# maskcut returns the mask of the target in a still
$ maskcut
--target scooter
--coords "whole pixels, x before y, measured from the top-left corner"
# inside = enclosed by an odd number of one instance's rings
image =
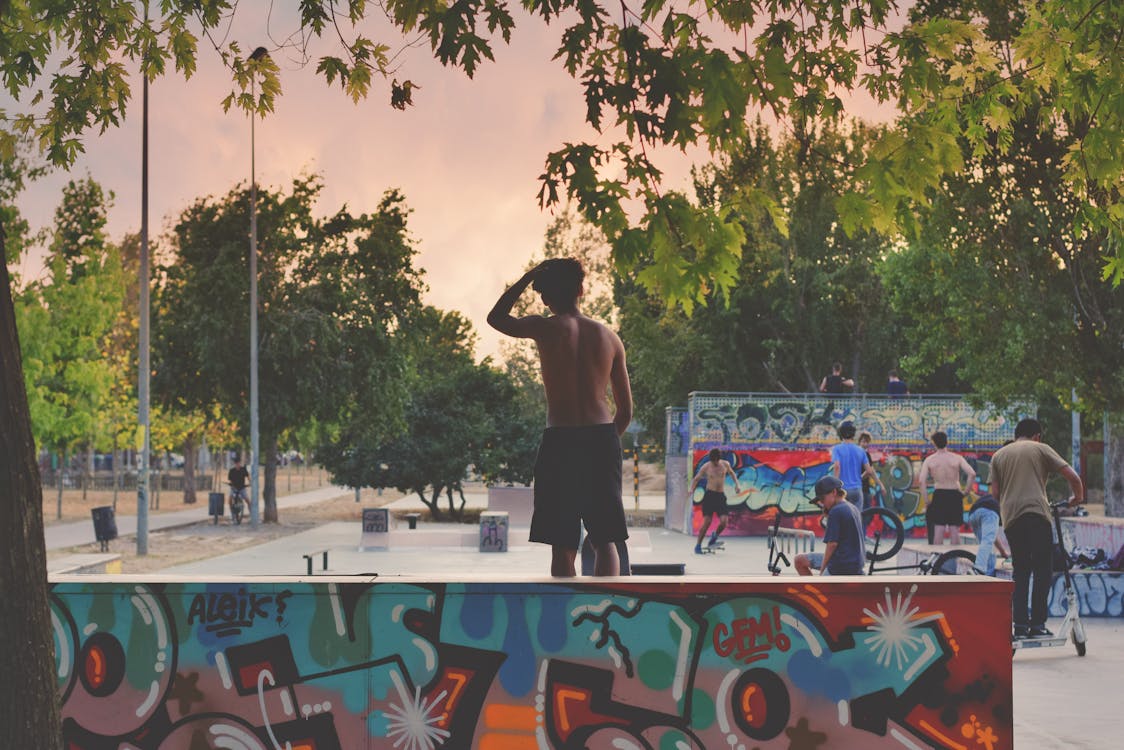
[[[1086,633],[1080,618],[1076,591],[1069,568],[1068,563],[1062,571],[1064,579],[1067,604],[1066,613],[1056,634],[1051,637],[1028,637],[1015,639],[1012,644],[1013,652],[1025,649],[1064,646],[1068,639],[1072,641],[1078,656],[1086,656]],[[1059,545],[1067,562],[1069,553],[1065,549],[1060,520],[1060,510],[1069,504],[1065,502],[1050,503]]]

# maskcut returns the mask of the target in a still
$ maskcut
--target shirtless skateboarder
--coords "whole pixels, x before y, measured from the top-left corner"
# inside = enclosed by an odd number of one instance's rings
[[[727,506],[725,491],[725,479],[727,475],[733,478],[736,493],[741,494],[738,479],[729,462],[721,458],[721,451],[714,447],[709,453],[709,460],[702,465],[692,481],[692,488],[705,481],[705,489],[701,506],[702,522],[694,553],[703,554],[702,542],[715,518],[719,518],[719,524],[709,540],[707,551],[712,551],[719,546],[718,538],[726,526]]]
[[[551,576],[573,577],[583,521],[595,551],[594,576],[619,576],[621,567],[615,543],[629,538],[621,496],[622,456],[619,438],[631,421],[633,406],[623,344],[614,331],[580,313],[577,305],[583,291],[584,271],[577,259],[565,258],[545,260],[519,279],[503,293],[487,317],[489,325],[507,336],[533,339],[538,350],[547,405],[547,426],[543,433],[535,466],[535,494],[530,540],[552,545]],[[552,314],[515,318],[510,311],[528,286],[532,286]],[[606,393],[611,389],[616,412],[611,414]]]

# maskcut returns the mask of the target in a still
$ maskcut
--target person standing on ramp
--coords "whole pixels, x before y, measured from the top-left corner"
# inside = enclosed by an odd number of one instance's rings
[[[631,420],[633,406],[623,344],[615,332],[579,312],[578,303],[583,291],[584,271],[579,261],[571,258],[547,259],[525,274],[502,294],[486,319],[493,328],[508,336],[533,339],[538,351],[547,405],[547,426],[542,435],[535,470],[534,510],[529,539],[552,546],[551,576],[574,577],[583,521],[595,551],[594,576],[613,576],[621,574],[616,544],[629,538],[622,500],[622,456],[620,438]],[[511,309],[529,285],[553,314],[514,318]],[[616,413],[610,413],[607,394],[611,390]]]

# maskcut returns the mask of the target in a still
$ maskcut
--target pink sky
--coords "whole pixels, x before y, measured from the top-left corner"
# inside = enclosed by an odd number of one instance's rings
[[[302,68],[271,41],[287,35],[275,18],[270,27],[247,8],[230,34],[246,52],[266,45],[280,67],[283,91],[273,114],[258,122],[256,131],[257,179],[262,186],[285,187],[301,172],[318,172],[323,176],[322,214],[345,204],[357,211],[372,211],[386,189],[400,188],[412,210],[410,225],[429,289],[427,303],[466,314],[479,336],[478,356],[498,353],[499,336],[485,324],[486,313],[507,284],[515,280],[531,257],[540,254],[550,215],[539,209],[536,197],[546,154],[567,142],[590,141],[607,147],[613,138],[596,134],[584,121],[585,105],[581,87],[552,58],[562,26],[545,27],[540,20],[518,16],[511,46],[497,46],[495,62],[482,64],[474,79],[434,62],[427,44],[406,51],[398,77],[418,83],[414,106],[402,112],[389,107],[388,85],[376,78],[368,99],[355,104],[337,87],[329,89],[311,63]],[[196,197],[223,195],[250,175],[250,130],[247,115],[233,110],[224,114],[220,102],[231,89],[230,76],[211,47],[201,40],[198,73],[187,83],[173,73],[150,87],[150,233],[155,238]],[[141,126],[140,87],[136,81],[128,118],[120,128],[86,138],[86,153],[67,174],[58,173],[27,190],[20,207],[35,229],[50,225],[64,181],[88,174],[117,196],[109,216],[109,234],[115,240],[140,228]],[[665,175],[663,189],[688,189],[689,162],[676,151],[656,157]],[[42,256],[26,259],[19,270],[26,277],[40,272]],[[329,44],[320,41],[310,48],[313,57],[334,52]],[[363,34],[378,41],[389,38],[368,23]],[[856,106],[857,112],[875,111],[867,102]]]
[[[568,141],[596,140],[608,144],[585,124],[581,87],[552,58],[559,29],[533,22],[520,25],[510,46],[496,49],[496,62],[483,65],[471,81],[459,70],[443,68],[431,59],[427,45],[408,51],[400,76],[419,84],[414,106],[401,112],[388,106],[388,85],[376,79],[368,99],[354,105],[337,87],[329,89],[311,65],[301,69],[282,52],[271,52],[281,68],[283,93],[274,112],[256,125],[257,178],[260,185],[282,188],[303,171],[320,172],[325,182],[321,208],[324,214],[346,203],[354,210],[373,210],[385,189],[400,188],[412,210],[410,225],[429,289],[427,303],[465,313],[479,334],[478,355],[496,354],[499,337],[485,323],[485,315],[506,284],[516,279],[530,257],[540,252],[550,215],[539,209],[536,197],[546,154]],[[222,111],[220,103],[232,85],[214,52],[201,46],[199,70],[189,83],[170,75],[150,86],[150,232],[155,238],[195,197],[224,194],[250,174],[250,128],[246,114]],[[20,203],[33,228],[50,225],[64,181],[88,174],[117,196],[109,216],[109,235],[115,240],[140,228],[141,110],[139,83],[127,119],[119,129],[85,139],[86,153],[67,174],[56,174],[29,189]],[[235,37],[246,51],[267,41],[250,33]],[[42,264],[39,256],[23,261],[21,273],[34,276]],[[673,171],[685,175],[685,162]]]

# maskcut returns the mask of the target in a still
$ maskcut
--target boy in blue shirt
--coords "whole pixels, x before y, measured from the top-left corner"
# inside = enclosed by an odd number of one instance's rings
[[[865,557],[861,516],[857,507],[852,502],[845,502],[846,493],[839,479],[829,474],[819,479],[815,486],[815,503],[821,505],[827,516],[827,524],[823,541],[825,546],[824,553],[801,553],[794,558],[794,567],[801,576],[814,575],[813,570],[819,570],[821,575],[862,575]]]

